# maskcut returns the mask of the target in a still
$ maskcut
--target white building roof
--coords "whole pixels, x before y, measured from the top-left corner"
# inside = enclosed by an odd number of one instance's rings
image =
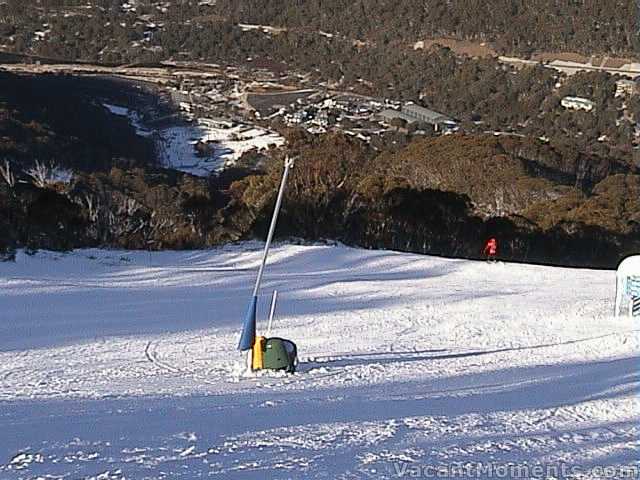
[[[420,118],[420,119],[428,122],[437,123],[446,121],[450,121],[451,119],[445,115],[440,113],[423,107],[415,104],[408,104],[402,107],[402,111],[408,115]]]
[[[564,102],[569,102],[577,104],[589,105],[593,107],[594,103],[590,100],[586,98],[573,96],[566,96],[561,100]]]
[[[400,111],[392,109],[386,109],[379,113],[379,116],[388,121],[398,118],[406,121],[410,123],[418,121],[416,118]]]

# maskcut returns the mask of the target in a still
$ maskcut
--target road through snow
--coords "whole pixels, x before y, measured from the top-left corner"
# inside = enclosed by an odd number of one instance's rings
[[[299,373],[244,376],[236,347],[241,321],[260,259],[260,243],[245,243],[207,251],[159,253],[87,250],[66,254],[43,252],[0,265],[0,479],[55,478],[137,479],[148,478],[325,478],[329,479],[398,478],[441,473],[440,478],[457,478],[464,467],[472,478],[502,478],[507,468],[545,466],[528,478],[637,478],[640,445],[639,326],[630,319],[612,319],[615,278],[614,272],[475,262],[333,246],[281,245],[273,249],[259,307],[264,321],[272,288],[281,292],[274,333],[297,341],[301,358]]]

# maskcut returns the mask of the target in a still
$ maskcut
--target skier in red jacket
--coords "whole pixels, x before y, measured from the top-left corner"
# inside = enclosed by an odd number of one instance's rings
[[[483,252],[487,260],[495,260],[497,255],[498,247],[498,243],[496,238],[492,237],[486,243]]]

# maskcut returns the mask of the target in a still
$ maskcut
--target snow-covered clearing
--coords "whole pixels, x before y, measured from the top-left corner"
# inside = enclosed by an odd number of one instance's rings
[[[182,124],[154,129],[145,127],[139,114],[134,110],[124,107],[105,103],[104,105],[112,114],[127,117],[130,123],[135,129],[138,135],[149,137],[153,135],[158,149],[159,159],[161,165],[198,176],[208,176],[213,172],[234,164],[244,154],[252,150],[260,151],[284,144],[284,139],[281,135],[258,126],[246,125],[239,125],[231,127],[220,125],[207,118],[200,119],[192,124]],[[199,143],[207,144],[208,150],[198,153],[195,146]]]
[[[0,478],[125,478],[326,479],[395,478],[638,478],[640,399],[637,395],[640,344],[638,320],[612,318],[615,282],[614,272],[484,263],[342,247],[280,245],[272,251],[260,309],[264,320],[272,288],[281,293],[274,333],[296,341],[302,358],[298,374],[243,376],[235,346],[261,253],[258,243],[246,243],[208,251],[158,253],[86,250],[65,254],[43,252],[0,265]],[[516,477],[511,469],[530,467],[529,477]]]
[[[212,172],[234,164],[245,153],[252,150],[267,150],[272,146],[281,146],[284,142],[284,138],[278,134],[259,127],[241,126],[229,127],[216,127],[202,123],[197,125],[175,126],[160,130],[160,154],[164,166],[200,176],[207,176]],[[195,145],[201,142],[211,147],[211,152],[200,155],[196,152]]]

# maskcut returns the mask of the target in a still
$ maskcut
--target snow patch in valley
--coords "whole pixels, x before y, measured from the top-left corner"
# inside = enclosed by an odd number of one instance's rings
[[[261,151],[284,144],[284,138],[278,134],[262,128],[243,125],[232,127],[215,127],[201,122],[197,125],[175,126],[160,130],[160,155],[163,163],[166,167],[175,169],[200,176],[206,176],[213,172],[232,165],[245,153],[254,150]],[[204,149],[209,151],[200,154],[195,150],[198,144],[203,145]]]
[[[115,115],[127,117],[138,134],[145,137],[153,137],[159,151],[160,162],[163,166],[199,176],[207,176],[214,172],[235,164],[242,155],[252,150],[260,151],[284,145],[284,139],[281,135],[260,127],[249,125],[228,126],[220,124],[210,119],[202,118],[192,124],[175,125],[152,130],[145,127],[140,116],[136,111],[120,106],[104,103],[104,107]],[[195,147],[199,145],[203,146],[200,152]]]

